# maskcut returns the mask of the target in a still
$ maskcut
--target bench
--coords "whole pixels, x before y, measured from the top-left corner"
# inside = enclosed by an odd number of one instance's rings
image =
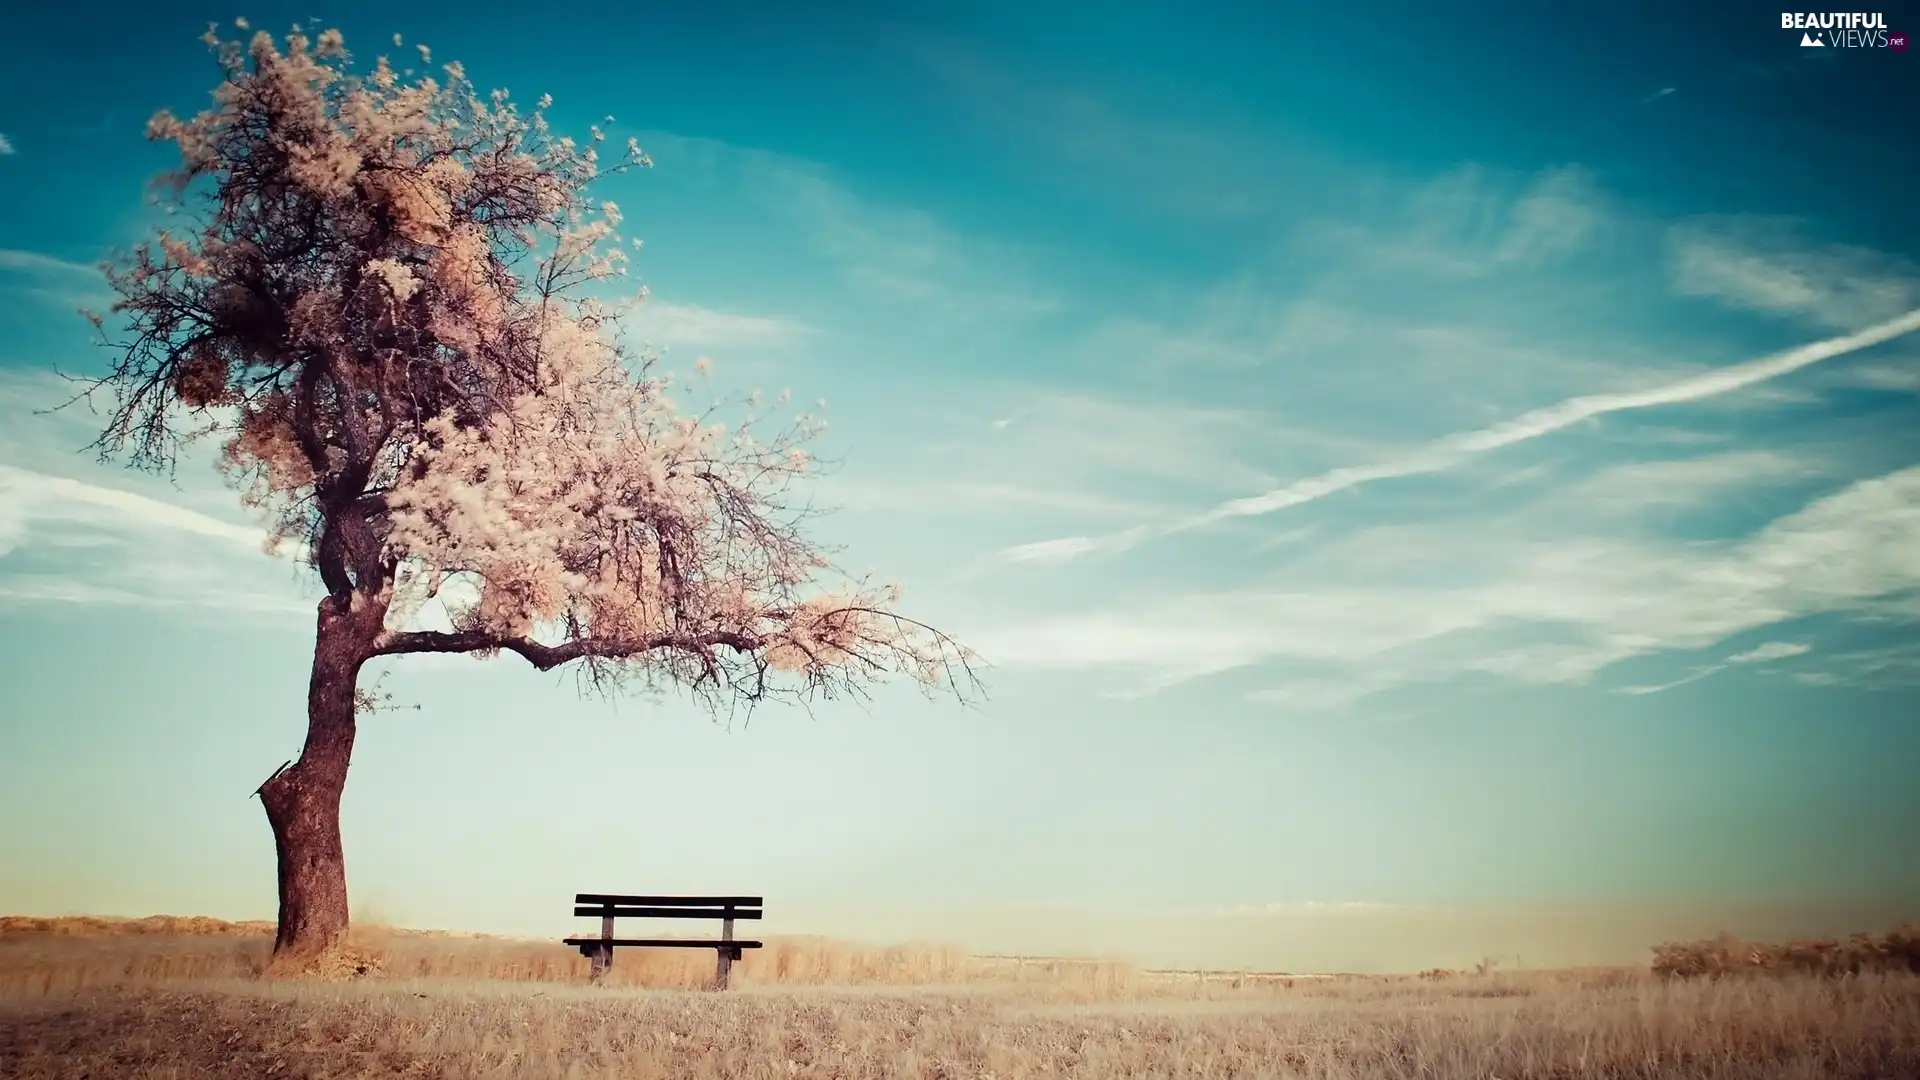
[[[732,961],[742,959],[742,950],[762,948],[760,940],[734,940],[735,919],[761,920],[763,898],[738,896],[660,896],[601,894],[576,894],[574,915],[602,919],[600,937],[567,937],[563,943],[575,947],[592,961],[591,980],[599,982],[611,966],[615,947],[713,948],[717,951],[716,987],[725,990],[728,986]],[[721,936],[716,940],[696,940],[614,937],[614,923],[617,918],[698,918],[723,920]]]

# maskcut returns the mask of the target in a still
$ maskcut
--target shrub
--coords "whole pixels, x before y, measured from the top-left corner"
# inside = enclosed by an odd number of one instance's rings
[[[1740,974],[1809,974],[1821,977],[1836,977],[1867,972],[1920,971],[1920,930],[1905,923],[1880,936],[1858,932],[1843,942],[1832,939],[1806,939],[1777,944],[1746,942],[1724,933],[1712,939],[1655,945],[1651,969],[1658,976],[1678,978],[1716,977]]]

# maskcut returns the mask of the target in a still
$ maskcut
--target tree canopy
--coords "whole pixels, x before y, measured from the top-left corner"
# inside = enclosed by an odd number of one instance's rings
[[[946,635],[896,613],[898,588],[844,575],[803,529],[811,513],[794,486],[818,468],[808,446],[825,425],[806,413],[768,431],[776,409],[752,403],[730,427],[715,408],[691,411],[656,356],[627,348],[619,319],[645,290],[619,301],[589,294],[624,273],[619,207],[587,196],[593,180],[651,164],[635,141],[608,155],[603,125],[581,143],[549,129],[546,97],[524,114],[503,89],[481,95],[457,62],[417,76],[383,58],[357,74],[338,31],[224,41],[210,28],[206,39],[224,74],[210,108],[188,119],[156,114],[148,136],[177,144],[182,161],[158,189],[186,227],[166,229],[109,268],[117,319],[94,318],[116,360],[102,384],[115,398],[99,447],[147,466],[169,466],[183,440],[218,439],[223,468],[345,612],[369,616],[365,655],[514,652],[541,669],[581,660],[596,680],[666,679],[726,701],[854,688],[877,676],[901,673],[928,687],[963,691],[972,685],[972,656]],[[414,620],[437,597],[452,624],[428,629]]]

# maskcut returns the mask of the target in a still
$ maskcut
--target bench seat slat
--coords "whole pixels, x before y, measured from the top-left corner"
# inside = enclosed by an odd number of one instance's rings
[[[750,949],[763,947],[763,942],[748,940],[725,941],[719,940],[650,939],[609,939],[597,937],[568,937],[562,943],[572,946],[590,946],[601,945],[617,947],[687,947],[710,948],[728,947]]]
[[[600,906],[608,904],[638,906],[709,907],[719,906],[762,907],[764,898],[757,896],[678,896],[632,895],[584,893],[576,895],[575,903],[582,905],[590,904]]]
[[[593,906],[581,905],[574,908],[574,915],[584,917],[604,917],[610,915],[616,918],[727,919],[758,920],[763,917],[760,909],[726,908],[691,908],[636,906]]]

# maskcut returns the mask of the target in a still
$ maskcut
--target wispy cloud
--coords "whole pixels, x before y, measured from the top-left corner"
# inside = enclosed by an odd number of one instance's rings
[[[978,239],[967,240],[916,208],[883,205],[863,198],[820,171],[786,165],[763,173],[763,195],[789,207],[820,249],[840,263],[850,283],[893,300],[935,307],[946,313],[984,319],[1024,318],[1056,311],[1062,300],[1018,266],[1018,256],[1005,246]]]
[[[1730,656],[1722,662],[1700,666],[1681,678],[1663,683],[1625,686],[1620,689],[1621,693],[1641,696],[1662,692],[1699,681],[1735,666],[1764,663],[1796,657],[1811,651],[1811,646],[1803,643],[1769,642]]]
[[[1789,225],[1767,218],[1704,218],[1675,226],[1669,234],[1672,287],[1681,295],[1713,298],[1736,308],[1796,318],[1812,325],[1847,330],[1894,318],[1920,305],[1920,267],[1898,258],[1864,248],[1803,243]]]
[[[1587,173],[1580,168],[1564,167],[1548,171],[1537,178],[1514,205],[1507,227],[1494,253],[1495,262],[1534,265],[1552,257],[1579,249],[1602,223],[1603,213],[1598,192]]]
[[[1430,280],[1460,282],[1538,267],[1551,259],[1580,251],[1614,212],[1587,169],[1564,165],[1527,176],[1470,163],[1403,190],[1390,188],[1375,198],[1384,208],[1363,220],[1349,217],[1319,219],[1303,225],[1300,236],[1313,250],[1334,256],[1349,270],[1383,271]]]
[[[1362,669],[1345,672],[1338,677],[1293,677],[1280,684],[1248,694],[1248,701],[1278,708],[1291,713],[1313,713],[1340,710],[1376,693],[1396,685],[1399,680],[1394,673],[1384,670],[1372,671]]]
[[[84,275],[98,278],[101,272],[98,266],[64,259],[38,252],[15,249],[0,249],[0,270],[40,275]]]
[[[1639,104],[1644,105],[1652,103],[1675,93],[1677,88],[1671,87],[1665,87],[1646,96],[1639,100]]]
[[[91,523],[117,523],[143,529],[161,529],[215,539],[258,550],[264,547],[267,536],[262,530],[226,522],[198,512],[135,493],[0,464],[0,520],[0,544],[5,544],[7,536],[18,536],[30,519]]]
[[[1742,664],[1761,663],[1804,655],[1811,650],[1811,646],[1804,643],[1784,642],[1767,642],[1748,650],[1728,657],[1727,664]]]
[[[831,501],[844,486],[852,499],[864,501],[878,491],[916,489],[1022,501],[1037,508],[1065,507],[1068,499],[1087,508],[1132,509],[1158,520],[1173,520],[1179,507],[1272,482],[1272,474],[1252,464],[1256,459],[1323,462],[1356,452],[1361,443],[1294,428],[1258,409],[1188,404],[1135,395],[1075,393],[1050,383],[1014,381],[978,384],[949,398],[927,403],[902,403],[897,421],[914,435],[889,461],[849,462],[860,471],[829,477],[826,490]]]
[[[1848,685],[1880,690],[1901,689],[1920,686],[1920,642],[1908,641],[1897,645],[1841,651],[1826,657],[1820,668],[1793,672],[1792,679],[1805,685],[1822,686]]]
[[[0,464],[0,597],[11,601],[189,607],[282,616],[311,610],[292,584],[297,572],[287,561],[265,555],[263,531],[122,489]]]
[[[176,484],[101,464],[76,453],[96,433],[99,420],[80,405],[55,412],[38,411],[65,399],[72,389],[48,372],[0,372],[0,598],[16,603],[135,604],[231,611],[282,618],[312,609],[295,584],[304,577],[294,562],[264,554],[265,531],[212,511],[237,505],[233,493],[218,482],[211,468],[185,470]]]
[[[1135,694],[1262,663],[1275,663],[1282,681],[1256,698],[1292,708],[1337,708],[1395,685],[1474,672],[1525,683],[1579,683],[1626,659],[1667,651],[1704,649],[1738,635],[1822,613],[1885,611],[1890,618],[1920,618],[1897,603],[1919,587],[1920,466],[1854,483],[1777,519],[1744,539],[1709,544],[1589,533],[1559,505],[1542,506],[1521,536],[1486,523],[1377,527],[1351,535],[1274,577],[1231,590],[1194,592],[1133,601],[1078,614],[1036,618],[977,637],[987,657],[1004,666],[1104,672]],[[1799,656],[1805,645],[1773,641],[1722,662],[1753,665]]]
[[[851,481],[831,476],[821,484],[824,501],[847,510],[862,511],[910,512],[933,515],[975,515],[984,510],[1051,510],[1105,517],[1163,516],[1165,509],[1145,501],[1114,496],[1084,489],[1039,487],[1016,483],[954,480],[888,483]]]
[[[1920,329],[1920,309],[1861,330],[1642,390],[1584,395],[1528,412],[1500,424],[1444,437],[1411,452],[1371,465],[1342,467],[1253,496],[1227,501],[1167,528],[1166,533],[1197,529],[1230,519],[1272,514],[1369,483],[1445,471],[1481,454],[1544,436],[1608,414],[1698,401],[1759,384],[1834,357],[1868,348]],[[1075,537],[1007,548],[1002,557],[1011,562],[1057,561],[1099,551],[1127,550],[1148,536],[1137,532],[1103,537]]]
[[[1671,459],[1615,462],[1580,479],[1567,482],[1552,497],[1555,503],[1568,507],[1579,505],[1616,515],[1616,520],[1661,509],[1698,507],[1710,495],[1738,487],[1764,482],[1780,483],[1805,481],[1826,476],[1826,465],[1816,458],[1773,450],[1755,449]]]
[[[1665,683],[1632,685],[1620,688],[1620,693],[1636,696],[1642,696],[1664,692],[1699,681],[1723,669],[1725,665],[1713,665],[1697,669],[1685,676]]]
[[[796,228],[802,242],[836,266],[840,280],[870,298],[968,320],[1015,320],[1056,311],[1062,300],[1028,266],[1033,254],[1005,240],[958,231],[921,209],[864,195],[842,174],[816,162],[709,140],[658,133],[645,138],[656,159],[735,187],[747,204],[757,207],[782,227]]]
[[[801,321],[780,317],[727,312],[692,304],[669,302],[650,297],[640,305],[632,321],[632,329],[642,337],[659,345],[718,346],[766,346],[786,344],[811,334],[813,329]]]
[[[1249,457],[1279,448],[1296,453],[1321,439],[1307,432],[1278,432],[1258,410],[1109,397],[1026,386],[1005,388],[1026,402],[1018,423],[1002,427],[986,451],[994,462],[1019,467],[1025,475],[1052,473],[1065,485],[1112,487],[1121,477],[1148,478],[1212,490],[1230,489],[1233,485],[1259,481],[1271,475],[1249,463]]]
[[[15,154],[16,150],[12,142],[4,133],[0,133],[0,156],[10,156]]]
[[[1435,436],[1598,386],[1643,384],[1653,351],[1589,322],[1591,312],[1621,301],[1616,281],[1596,270],[1660,235],[1641,226],[1581,168],[1564,166],[1530,174],[1470,165],[1419,183],[1378,177],[1356,186],[1345,203],[1315,206],[1295,222],[1274,226],[1273,237],[1226,277],[1177,285],[1161,279],[1132,293],[1072,348],[1075,360],[1189,392],[1205,392],[1231,377],[1235,404],[1268,406],[1271,424],[1339,433],[1370,446]],[[1297,461],[1281,471],[1299,475]]]
[[[1834,380],[1838,384],[1850,387],[1893,392],[1909,392],[1920,391],[1920,363],[1902,364],[1862,364],[1852,366]]]
[[[25,297],[56,307],[66,307],[65,316],[78,325],[72,309],[80,307],[106,309],[115,300],[98,265],[78,262],[38,252],[15,249],[0,249],[0,290],[17,297]]]

